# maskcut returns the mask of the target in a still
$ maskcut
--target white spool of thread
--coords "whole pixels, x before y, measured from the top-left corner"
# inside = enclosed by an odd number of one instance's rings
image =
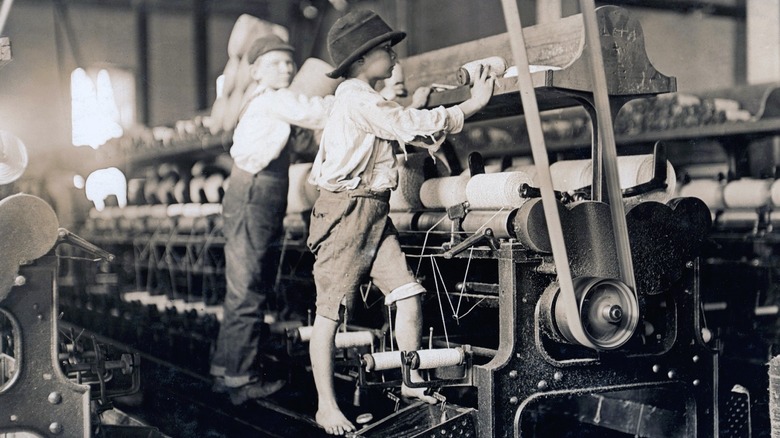
[[[409,212],[390,212],[389,216],[397,230],[402,232],[415,231],[414,224],[417,213]]]
[[[349,348],[354,347],[369,346],[373,345],[374,337],[372,333],[368,331],[358,331],[354,332],[338,332],[336,335],[334,340],[336,348]]]
[[[287,213],[301,213],[311,210],[319,194],[315,186],[311,184],[307,181],[312,165],[311,163],[299,163],[289,166],[289,187],[287,201]]]
[[[503,207],[519,207],[528,200],[520,195],[520,189],[523,184],[533,185],[532,178],[524,172],[504,172],[489,174],[481,174],[471,177],[467,185],[466,194],[471,209],[499,209]]]
[[[584,160],[569,160],[553,163],[550,167],[551,176],[553,181],[553,186],[555,190],[568,192],[592,185],[592,159]],[[620,185],[621,189],[626,189],[650,181],[654,175],[655,162],[652,154],[620,156],[617,160]],[[667,160],[667,168],[666,189],[658,190],[623,199],[628,206],[645,201],[655,201],[664,203],[671,199],[676,190],[676,174],[672,165]]]
[[[420,199],[424,207],[429,208],[445,208],[465,202],[467,200],[466,193],[466,188],[469,181],[468,176],[462,175],[429,179],[423,182],[420,189]]]
[[[413,369],[429,369],[460,365],[464,362],[465,355],[462,349],[458,348],[446,348],[444,349],[436,349],[418,350],[413,352],[414,356],[411,367]]]
[[[474,233],[484,228],[490,228],[493,232],[494,237],[501,239],[506,239],[515,237],[514,229],[511,220],[515,215],[515,210],[496,212],[492,211],[478,210],[472,210],[466,215],[462,221],[461,226],[465,232]]]
[[[364,354],[363,359],[365,363],[365,368],[368,372],[402,368],[401,367],[402,363],[402,353],[399,351],[391,351],[387,352],[381,352],[370,354]]]
[[[473,84],[475,78],[478,74],[480,66],[490,69],[487,72],[495,77],[502,77],[507,70],[508,64],[506,60],[499,56],[492,56],[490,57],[469,62],[461,66],[457,72],[457,78],[459,85],[469,85]]]
[[[770,189],[771,197],[772,202],[774,206],[779,207],[780,207],[780,180],[775,180],[772,184]]]
[[[334,341],[336,348],[345,348],[361,346],[369,346],[373,344],[374,337],[372,333],[368,331],[357,331],[353,332],[338,332],[335,337]],[[313,326],[304,326],[297,329],[301,341],[306,342],[310,341],[313,331]]]
[[[389,202],[390,210],[403,210],[418,209],[423,207],[420,197],[420,190],[424,180],[424,170],[423,168],[425,160],[429,155],[426,153],[410,153],[406,159],[403,154],[395,156],[398,163],[398,187],[391,192],[391,196]]]
[[[710,210],[719,210],[725,208],[724,193],[724,185],[719,181],[711,179],[694,179],[680,188],[679,197],[693,197],[701,199],[708,206]]]
[[[434,232],[452,232],[453,221],[449,219],[446,213],[436,212],[422,212],[418,217],[416,223],[416,231],[425,232],[431,231]]]
[[[768,205],[771,201],[771,195],[770,191],[774,180],[764,179],[741,178],[741,179],[732,181],[727,184],[723,190],[724,204],[730,208],[757,208]]]

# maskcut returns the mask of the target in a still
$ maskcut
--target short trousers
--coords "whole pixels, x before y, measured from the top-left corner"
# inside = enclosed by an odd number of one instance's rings
[[[340,321],[340,306],[343,301],[349,307],[357,295],[360,286],[370,280],[385,296],[385,303],[389,305],[396,301],[426,292],[424,287],[418,283],[408,265],[397,236],[397,231],[389,217],[389,191],[375,192],[365,189],[357,189],[338,193],[322,190],[312,210],[310,229],[307,245],[315,255],[314,278],[317,291],[316,314],[335,321]]]

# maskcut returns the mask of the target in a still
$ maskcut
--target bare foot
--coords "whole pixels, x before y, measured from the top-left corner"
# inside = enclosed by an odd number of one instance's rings
[[[354,425],[346,418],[340,410],[336,409],[331,410],[320,408],[316,414],[315,417],[316,422],[329,434],[334,435],[344,435],[345,433],[354,431],[355,429]]]
[[[402,396],[412,398],[416,398],[427,403],[432,404],[436,404],[437,402],[436,398],[425,394],[426,388],[411,388],[402,384],[401,391]]]

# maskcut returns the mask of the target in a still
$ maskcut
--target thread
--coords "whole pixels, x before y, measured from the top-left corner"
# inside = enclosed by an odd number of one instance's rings
[[[514,218],[516,215],[516,210],[496,212],[495,211],[469,211],[461,223],[462,230],[466,232],[474,233],[484,228],[491,228],[493,232],[494,237],[501,239],[515,238],[516,236],[514,225]]]
[[[466,188],[470,178],[466,175],[452,176],[425,180],[420,187],[420,199],[423,206],[427,208],[445,208],[465,202],[467,200],[466,193]]]
[[[312,165],[311,163],[298,163],[290,166],[289,171],[289,187],[287,201],[287,213],[301,213],[311,210],[319,194],[316,187],[307,181]]]
[[[448,349],[434,349],[420,350],[412,352],[413,356],[411,369],[431,369],[458,365],[462,364],[465,356],[463,350],[459,348],[450,348]]]
[[[426,153],[409,153],[406,159],[403,154],[396,155],[398,175],[398,187],[391,192],[391,196],[389,202],[390,210],[403,210],[418,209],[423,207],[420,197],[420,190],[424,180],[424,166],[425,160],[429,155]]]
[[[680,188],[679,197],[694,197],[700,199],[708,206],[711,211],[723,209],[725,207],[724,194],[724,185],[719,181],[711,179],[695,179],[684,185]]]
[[[505,207],[519,207],[528,200],[520,195],[520,189],[523,184],[533,185],[531,177],[524,172],[503,172],[488,174],[481,174],[471,177],[467,185],[466,192],[466,196],[471,209],[497,209]]]
[[[742,178],[742,179],[731,181],[723,188],[723,196],[725,205],[730,208],[758,208],[766,205],[771,202],[771,196],[770,192],[773,181],[766,179],[762,179]]]
[[[758,212],[754,209],[726,209],[717,216],[715,225],[718,227],[728,229],[752,229],[758,222],[759,217]]]
[[[367,372],[376,371],[380,371],[400,368],[402,364],[402,353],[398,351],[391,351],[387,352],[381,352],[370,354],[364,354],[363,359],[365,363],[365,368]]]
[[[497,56],[492,56],[490,57],[469,62],[460,67],[457,72],[458,85],[469,85],[473,84],[474,79],[478,74],[480,66],[484,66],[489,69],[487,73],[497,77],[502,77],[507,69],[507,62],[504,58]]]

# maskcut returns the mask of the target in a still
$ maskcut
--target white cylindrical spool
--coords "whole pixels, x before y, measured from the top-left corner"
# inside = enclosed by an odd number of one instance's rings
[[[357,331],[353,332],[337,332],[334,340],[336,348],[345,348],[367,346],[373,345],[374,337],[372,333],[368,331]]]
[[[417,217],[415,230],[422,232],[452,232],[453,222],[446,213],[438,212],[423,212]]]
[[[752,209],[727,209],[717,216],[715,225],[718,227],[728,229],[749,229],[754,227],[758,223],[759,215],[756,209],[750,208]]]
[[[393,223],[393,224],[398,231],[405,232],[415,231],[415,219],[418,213],[410,212],[396,211],[394,212],[390,212],[389,216]]]
[[[583,160],[569,160],[553,163],[550,167],[554,190],[569,192],[592,185],[592,160],[587,159]],[[621,156],[617,159],[620,186],[622,190],[650,181],[654,175],[654,156],[650,154],[639,155]],[[666,180],[667,188],[663,190],[658,190],[625,199],[626,204],[634,204],[644,201],[654,201],[665,203],[673,196],[676,190],[676,174],[672,165],[667,160],[667,176]]]
[[[474,233],[483,228],[490,228],[493,232],[494,237],[501,239],[515,238],[515,234],[512,219],[514,218],[516,209],[512,209],[514,210],[497,212],[496,211],[476,210],[469,211],[462,221],[461,226],[465,232]]]
[[[431,369],[459,365],[463,363],[465,356],[463,350],[459,348],[445,348],[443,349],[436,349],[418,350],[414,352],[418,358],[412,366],[413,369]]]
[[[708,206],[710,210],[722,210],[725,206],[723,190],[724,186],[721,182],[713,179],[694,179],[680,188],[679,197],[693,197],[698,198],[704,202]]]
[[[468,176],[461,175],[446,177],[429,179],[423,182],[420,191],[420,199],[424,207],[429,208],[445,208],[462,203],[466,201],[466,188],[469,180]]]
[[[724,202],[727,207],[732,208],[757,208],[768,205],[771,201],[771,196],[770,191],[773,181],[768,179],[761,179],[743,178],[741,179],[732,181],[727,184],[723,191]]]
[[[410,153],[406,159],[403,154],[396,155],[398,174],[398,187],[391,192],[391,196],[389,202],[390,210],[399,211],[422,208],[423,206],[420,200],[420,190],[424,180],[424,164],[425,160],[429,155],[426,153]]]
[[[303,327],[298,327],[297,332],[298,330],[298,335],[301,341],[308,342],[311,338],[311,337],[313,330],[313,326],[301,326]]]
[[[653,178],[655,170],[655,160],[652,154],[618,157],[619,175],[621,189],[625,189],[639,185],[648,182]],[[635,196],[624,198],[624,202],[629,206],[646,201],[654,201],[662,203],[666,203],[673,197],[676,191],[676,174],[674,168],[671,163],[666,161],[666,181],[667,187],[663,190],[655,190]]]
[[[499,56],[492,56],[490,57],[469,62],[460,67],[457,72],[457,78],[459,85],[472,85],[481,65],[489,69],[488,73],[496,77],[502,77],[506,71],[508,66],[507,61],[503,58]]]
[[[532,178],[524,172],[498,172],[500,173],[474,175],[468,182],[466,190],[466,195],[471,209],[499,209],[505,207],[518,207],[525,203],[528,199],[521,196],[520,189],[523,184],[533,185]]]
[[[391,351],[387,352],[381,352],[370,354],[364,354],[363,359],[365,363],[365,367],[367,372],[376,371],[380,371],[401,368],[402,362],[402,353],[398,351]]]
[[[289,171],[289,185],[287,203],[287,213],[299,213],[311,210],[319,194],[315,186],[309,183],[307,180],[311,169],[312,163],[298,163],[290,166]]]
[[[770,195],[772,202],[773,206],[780,207],[780,180],[775,180],[772,184],[770,190]]]
[[[358,346],[369,346],[373,344],[374,337],[372,333],[368,331],[357,331],[353,332],[337,332],[334,341],[336,348],[346,348]],[[306,342],[310,341],[313,333],[313,326],[297,327],[299,337],[301,341]]]
[[[550,172],[554,190],[565,192],[570,192],[592,184],[592,162],[589,158],[585,160],[572,160],[558,161],[550,165]]]

